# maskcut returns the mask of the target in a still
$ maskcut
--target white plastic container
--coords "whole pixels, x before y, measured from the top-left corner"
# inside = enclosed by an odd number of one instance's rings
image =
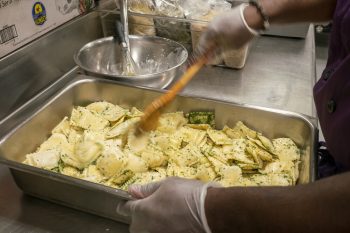
[[[249,48],[249,44],[248,44],[238,49],[223,52],[222,57],[213,59],[211,62],[212,65],[223,65],[230,68],[241,69],[244,67],[248,54]],[[202,22],[194,21],[191,24],[191,28],[192,44],[193,50],[197,46],[201,35],[206,29],[209,22],[208,21],[212,20],[213,17],[215,17],[215,14],[209,14],[201,18]]]

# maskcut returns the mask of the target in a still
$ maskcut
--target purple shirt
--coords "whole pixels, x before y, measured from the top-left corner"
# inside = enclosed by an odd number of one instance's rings
[[[327,65],[320,80],[316,84],[314,88],[314,97],[317,111],[321,126],[329,152],[333,157],[337,165],[339,171],[350,171],[350,0],[338,0],[333,19],[332,29],[330,41],[329,54]]]

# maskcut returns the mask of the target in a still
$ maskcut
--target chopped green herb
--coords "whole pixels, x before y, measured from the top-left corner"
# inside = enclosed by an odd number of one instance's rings
[[[190,124],[208,124],[212,127],[214,128],[215,126],[215,113],[211,111],[195,111],[187,114],[188,120]]]

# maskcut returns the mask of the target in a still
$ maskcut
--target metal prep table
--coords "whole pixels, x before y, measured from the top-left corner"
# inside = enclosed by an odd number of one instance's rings
[[[234,70],[222,68],[207,68],[198,75],[183,92],[187,94],[212,98],[228,101],[243,103],[292,111],[315,117],[315,112],[312,95],[312,88],[315,82],[315,57],[314,34],[311,26],[306,39],[298,39],[271,37],[260,37],[252,44],[245,68],[241,70]],[[57,29],[8,57],[0,60],[0,120],[50,84],[74,67],[72,56],[75,51],[87,42],[102,36],[98,13],[93,12],[69,23]],[[37,199],[23,194],[16,186],[9,171],[6,167],[0,166],[0,232],[12,233],[47,232],[95,232],[128,232],[126,225]],[[41,51],[39,58],[37,51]]]

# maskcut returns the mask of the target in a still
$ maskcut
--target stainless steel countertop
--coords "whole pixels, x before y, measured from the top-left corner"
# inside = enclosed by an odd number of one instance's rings
[[[293,111],[308,115],[315,116],[312,94],[312,88],[315,82],[315,68],[314,37],[312,28],[305,39],[296,39],[272,37],[259,37],[251,47],[246,66],[243,70],[233,70],[222,68],[205,68],[197,78],[196,77],[184,91],[184,93],[199,96],[203,96],[221,100],[238,102]],[[128,232],[127,226],[116,222],[37,199],[23,194],[16,186],[7,168],[0,165],[0,232],[12,233],[45,232]]]
[[[240,70],[234,70],[225,68],[209,67],[201,71],[199,75],[193,79],[182,93],[200,96],[204,96],[216,99],[279,109],[301,113],[309,116],[316,117],[316,112],[314,107],[312,90],[316,80],[315,70],[314,33],[312,25],[305,40],[299,39],[272,37],[259,37],[252,45],[244,69]]]

